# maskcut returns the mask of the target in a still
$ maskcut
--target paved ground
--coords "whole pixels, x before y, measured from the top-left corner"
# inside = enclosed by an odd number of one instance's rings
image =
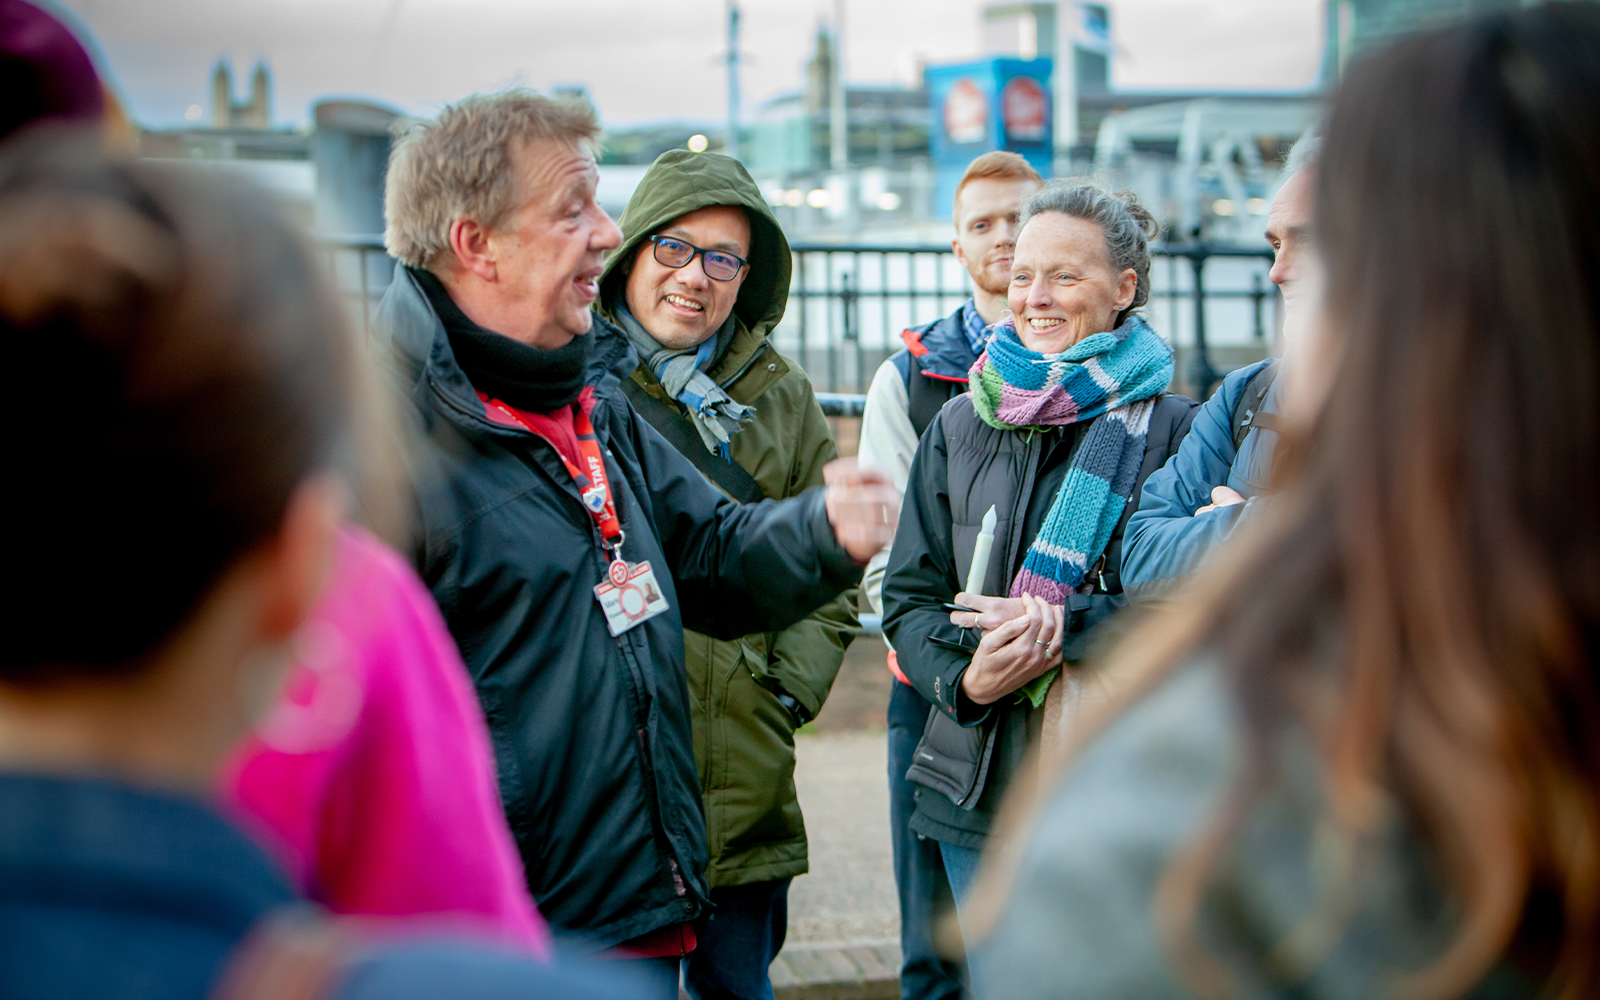
[[[803,732],[797,739],[797,785],[810,843],[810,873],[795,880],[790,892],[789,941],[794,943],[898,941],[899,928],[888,824],[884,732]]]
[[[884,718],[891,678],[884,664],[884,646],[879,639],[858,639],[852,646],[820,718],[797,734],[797,785],[810,843],[810,873],[795,880],[790,893],[789,941],[796,943],[898,941],[898,918],[888,826]]]
[[[809,838],[810,873],[795,880],[790,893],[789,943],[793,944],[842,943],[875,945],[898,940],[899,926],[888,825],[885,743],[885,714],[892,678],[885,665],[886,647],[879,638],[861,638],[853,642],[827,701],[817,720],[798,733],[796,782]],[[854,455],[857,420],[833,421],[843,454]]]

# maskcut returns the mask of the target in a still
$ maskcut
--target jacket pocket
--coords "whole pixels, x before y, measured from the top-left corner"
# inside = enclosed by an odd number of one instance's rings
[[[738,854],[766,845],[785,842],[804,835],[793,779],[795,761],[794,720],[772,692],[760,683],[755,671],[766,666],[755,657],[763,643],[747,644],[742,640],[732,646],[737,652],[725,679],[724,701],[719,707],[715,723],[724,735],[724,765],[714,799],[707,804],[720,835],[712,850],[714,861],[738,864]]]
[[[914,752],[912,764],[906,774],[906,779],[944,794],[957,806],[966,810],[974,809],[981,795],[994,749],[996,728],[993,716],[978,726],[964,727],[934,705],[930,710],[922,737]]]

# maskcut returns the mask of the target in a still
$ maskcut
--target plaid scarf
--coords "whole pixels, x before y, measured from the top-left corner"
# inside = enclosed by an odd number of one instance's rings
[[[1166,343],[1135,315],[1113,331],[1091,335],[1058,355],[1033,352],[1022,344],[1010,319],[997,326],[985,352],[970,370],[970,384],[976,413],[986,424],[1003,430],[1066,425],[1098,418],[1089,429],[1009,590],[1012,598],[1029,593],[1061,606],[1083,583],[1092,564],[1100,557],[1129,500],[1144,456],[1147,431],[1156,396],[1167,387],[1173,374],[1172,352]],[[1054,675],[1052,671],[1021,690],[1036,706],[1041,703]]]
[[[735,316],[731,314],[718,332],[693,349],[675,350],[663,347],[636,319],[619,297],[615,312],[619,325],[633,345],[641,360],[656,377],[668,394],[684,406],[693,425],[708,450],[731,463],[730,438],[756,417],[756,409],[731,398],[707,373],[726,351],[737,330]]]

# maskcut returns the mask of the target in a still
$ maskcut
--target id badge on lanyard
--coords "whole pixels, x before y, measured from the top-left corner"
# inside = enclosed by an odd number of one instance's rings
[[[579,450],[588,470],[580,469],[556,446],[552,437],[542,431],[523,414],[497,401],[489,401],[529,431],[545,439],[560,458],[574,481],[584,506],[598,527],[610,554],[605,581],[593,588],[612,635],[617,636],[668,610],[670,606],[648,561],[629,563],[622,554],[625,535],[616,512],[600,447],[590,419],[581,406],[574,405],[575,427]]]

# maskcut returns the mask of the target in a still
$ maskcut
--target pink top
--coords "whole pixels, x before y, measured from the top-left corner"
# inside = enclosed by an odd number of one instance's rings
[[[307,895],[339,913],[390,916],[429,915],[548,957],[550,936],[527,890],[522,863],[500,805],[487,727],[461,657],[427,589],[398,555],[360,528],[342,529],[328,589],[295,641],[295,662],[279,701],[234,754],[223,774],[223,798],[276,854]]]

